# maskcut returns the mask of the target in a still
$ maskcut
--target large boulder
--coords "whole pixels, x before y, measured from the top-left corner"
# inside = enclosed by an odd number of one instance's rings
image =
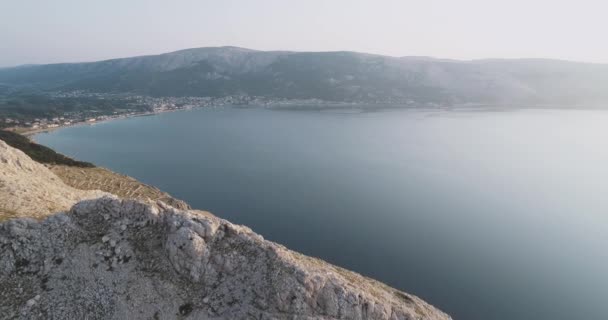
[[[43,319],[277,319],[409,319],[446,320],[451,318],[418,298],[357,274],[289,250],[282,246],[266,240],[246,227],[235,225],[202,211],[176,209],[161,202],[154,204],[108,197],[79,202],[67,213],[53,215],[41,221],[23,218],[0,223],[0,314],[4,318]]]

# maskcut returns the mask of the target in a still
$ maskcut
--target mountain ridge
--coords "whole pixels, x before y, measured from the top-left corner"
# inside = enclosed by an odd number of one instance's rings
[[[179,96],[217,97],[243,95],[290,99],[317,99],[331,101],[389,103],[395,104],[416,103],[437,103],[447,105],[467,103],[512,103],[577,105],[608,102],[608,65],[547,59],[502,59],[454,60],[425,57],[397,57],[348,51],[312,52],[280,51],[262,51],[230,46],[185,49],[162,54],[113,59],[91,62],[49,64],[0,69],[0,85],[16,88],[49,91],[70,91],[79,90],[104,93],[124,93],[162,97]]]
[[[155,57],[164,55],[168,55],[204,49],[233,49],[247,52],[288,53],[344,53],[363,54],[382,57],[405,59],[414,59],[459,62],[473,62],[496,61],[541,61],[558,62],[593,65],[607,66],[608,63],[584,61],[580,60],[573,60],[557,58],[520,57],[516,58],[504,58],[496,57],[468,59],[461,59],[421,55],[393,55],[350,50],[306,51],[284,50],[268,50],[254,49],[231,45],[226,45],[222,46],[193,47],[153,54],[131,55],[121,57],[74,62],[67,61],[50,63],[30,63],[7,66],[0,67],[0,70],[4,69],[8,69],[48,65],[77,64],[83,64],[103,62],[117,60],[134,58]]]

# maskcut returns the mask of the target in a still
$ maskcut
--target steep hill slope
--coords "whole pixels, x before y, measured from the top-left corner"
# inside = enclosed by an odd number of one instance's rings
[[[47,90],[85,90],[97,92],[133,93],[156,96],[204,96],[249,95],[282,98],[314,98],[337,101],[347,101],[401,103],[409,102],[468,103],[536,103],[583,104],[608,102],[608,65],[537,59],[459,61],[416,57],[393,57],[352,52],[316,52],[260,51],[231,47],[190,49],[158,55],[109,60],[100,62],[25,66],[0,70],[0,85],[6,87],[33,88]]]
[[[128,176],[122,175],[100,167],[83,168],[65,165],[48,165],[46,166],[66,184],[74,188],[82,190],[99,190],[110,193],[124,199],[136,199],[144,201],[161,201],[176,208],[183,209],[190,209],[189,205],[183,201],[177,199],[155,187],[147,185]]]
[[[51,164],[64,165],[72,167],[87,168],[91,168],[95,166],[90,163],[75,160],[58,153],[51,149],[45,146],[32,142],[29,138],[14,132],[0,130],[0,139],[10,146],[23,152],[35,161],[44,164]]]
[[[22,135],[12,132],[0,130],[0,141],[4,141],[8,145],[23,152],[37,162],[43,164],[67,186],[80,190],[98,190],[119,196],[123,198],[155,201],[159,200],[180,209],[190,209],[189,205],[152,186],[147,185],[127,176],[115,173],[109,170],[98,167],[90,163],[75,160],[58,153],[51,149],[36,143]],[[20,210],[12,211],[11,216],[20,213],[25,213]],[[4,216],[8,216],[9,209],[5,208]],[[71,202],[67,209],[75,202]]]
[[[79,190],[68,186],[47,168],[31,159],[22,152],[7,145],[4,141],[0,140],[0,220],[10,217],[21,216],[40,218],[52,213],[67,210],[79,200],[96,198],[107,194],[100,191],[89,191]]]

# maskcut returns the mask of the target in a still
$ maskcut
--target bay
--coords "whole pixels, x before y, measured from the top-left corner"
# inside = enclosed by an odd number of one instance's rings
[[[458,319],[605,319],[608,312],[608,252],[608,147],[608,110],[519,109],[506,111],[488,110],[438,110],[418,109],[374,111],[362,107],[360,112],[293,111],[224,107],[192,110],[72,127],[35,135],[35,140],[67,155],[137,178],[190,203],[194,208],[206,210],[235,223],[247,225],[266,238],[306,254],[315,256],[417,295]]]

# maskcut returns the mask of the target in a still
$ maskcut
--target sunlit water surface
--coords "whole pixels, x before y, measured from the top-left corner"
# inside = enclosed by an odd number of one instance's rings
[[[91,162],[131,176],[162,189],[200,209],[208,210],[233,222],[248,225],[268,239],[372,277],[423,298],[460,320],[608,319],[608,111],[570,110],[460,111],[408,110],[354,113],[223,108],[204,109],[128,119],[65,129],[37,135],[34,139],[72,157]]]

